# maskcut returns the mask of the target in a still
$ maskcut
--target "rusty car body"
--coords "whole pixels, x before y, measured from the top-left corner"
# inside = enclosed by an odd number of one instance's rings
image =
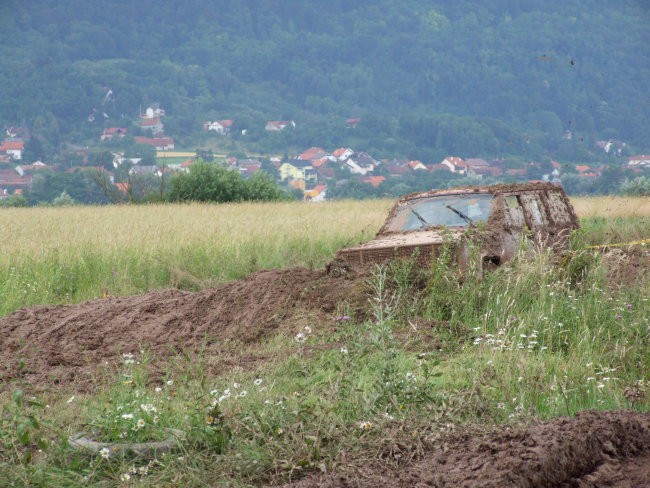
[[[440,255],[445,243],[451,243],[455,258],[462,270],[471,264],[469,259],[476,259],[482,270],[496,267],[513,258],[519,248],[522,239],[528,238],[538,245],[559,249],[566,245],[570,232],[579,227],[577,216],[567,196],[561,187],[550,183],[528,183],[512,185],[476,186],[416,193],[401,197],[391,210],[387,219],[373,240],[340,250],[328,268],[342,270],[383,262],[397,258],[413,258],[422,264],[429,263]]]

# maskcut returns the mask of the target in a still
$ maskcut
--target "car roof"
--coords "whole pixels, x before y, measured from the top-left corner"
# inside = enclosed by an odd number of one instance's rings
[[[562,191],[561,187],[555,184],[545,182],[539,183],[534,183],[501,184],[485,186],[467,186],[438,190],[433,190],[425,192],[418,192],[409,194],[402,197],[398,200],[398,205],[413,200],[424,198],[437,196],[454,195],[483,194],[490,194],[494,195],[501,194],[513,194],[531,191]]]

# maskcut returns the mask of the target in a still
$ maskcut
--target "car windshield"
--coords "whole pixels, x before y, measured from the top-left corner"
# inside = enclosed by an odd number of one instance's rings
[[[391,232],[397,232],[415,230],[433,226],[463,227],[488,220],[492,207],[493,196],[489,194],[459,194],[420,198],[409,201],[399,207],[393,218],[389,221],[385,230]]]

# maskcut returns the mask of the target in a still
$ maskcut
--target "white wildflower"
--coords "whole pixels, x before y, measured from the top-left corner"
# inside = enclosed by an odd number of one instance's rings
[[[264,381],[260,378],[258,378],[254,380],[254,385],[256,386],[260,386],[263,382]]]
[[[340,350],[341,353],[344,354],[348,354],[348,350],[347,347],[341,347]]]
[[[122,414],[121,417],[122,419],[129,420],[134,418],[134,415],[132,413]]]
[[[99,452],[99,453],[103,459],[108,459],[110,456],[110,451],[108,448],[104,447]]]
[[[72,396],[68,399],[66,403],[69,404],[73,402],[75,398],[75,395]]]
[[[301,332],[298,332],[294,338],[295,341],[299,343],[303,343],[305,342],[307,338],[305,334]]]

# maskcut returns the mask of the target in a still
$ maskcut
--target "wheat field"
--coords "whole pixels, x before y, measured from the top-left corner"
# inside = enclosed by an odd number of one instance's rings
[[[340,248],[371,238],[381,226],[393,201],[392,200],[339,201],[311,204],[299,202],[220,204],[161,204],[155,205],[51,208],[47,207],[4,209],[0,210],[0,233],[3,237],[0,267],[0,315],[24,306],[42,303],[68,303],[114,294],[122,295],[169,287],[195,290],[245,276],[260,269],[279,268],[298,265],[316,269],[322,268]],[[595,245],[606,239],[612,240],[648,238],[647,218],[650,214],[650,198],[597,197],[572,199],[583,224],[593,221]]]

